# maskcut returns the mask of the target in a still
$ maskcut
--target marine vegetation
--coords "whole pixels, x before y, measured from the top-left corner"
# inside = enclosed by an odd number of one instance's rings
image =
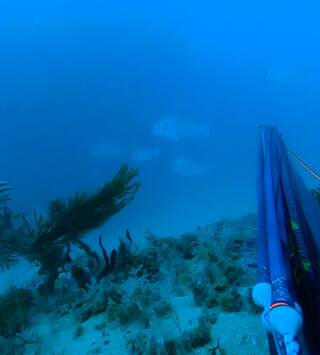
[[[220,319],[221,315],[230,316],[236,319],[235,324],[245,317],[252,317],[253,327],[260,322],[259,316],[252,311],[252,304],[248,297],[249,288],[255,277],[255,268],[251,267],[254,250],[252,241],[255,231],[255,215],[249,215],[237,220],[224,220],[204,227],[178,237],[159,237],[150,232],[146,232],[145,246],[137,246],[128,230],[120,241],[118,248],[108,253],[101,235],[97,241],[101,251],[101,256],[94,252],[85,244],[80,246],[75,242],[82,241],[80,235],[68,242],[79,247],[81,252],[59,270],[54,289],[48,298],[37,292],[11,291],[10,299],[6,297],[0,298],[0,312],[3,308],[3,323],[0,318],[1,335],[7,339],[8,352],[13,351],[24,353],[46,353],[48,346],[39,336],[43,330],[40,325],[47,319],[56,319],[63,331],[63,341],[56,336],[57,328],[49,322],[46,327],[55,345],[54,353],[77,352],[73,345],[80,341],[88,344],[83,353],[138,354],[192,354],[196,353],[221,354],[229,347],[230,336],[223,331],[223,324],[233,325]],[[239,344],[251,344],[255,341],[251,333],[239,338]],[[89,261],[94,264],[95,273],[90,272]],[[19,305],[14,312],[12,308],[19,297]],[[88,340],[92,338],[96,334],[94,343]],[[243,267],[248,264],[245,274]],[[99,267],[95,267],[98,259]],[[65,339],[68,339],[67,349]]]
[[[100,227],[129,203],[134,197],[140,185],[135,181],[138,171],[123,165],[113,179],[93,194],[81,193],[66,200],[58,199],[50,201],[47,216],[35,212],[32,220],[24,214],[13,214],[6,203],[9,196],[2,200],[0,215],[0,260],[3,268],[11,267],[22,256],[33,265],[37,265],[39,274],[28,289],[11,289],[0,297],[0,350],[2,354],[47,353],[48,348],[40,335],[42,320],[56,319],[63,331],[63,339],[68,338],[68,344],[58,338],[54,339],[55,353],[74,352],[73,343],[84,342],[96,332],[97,336],[85,353],[126,353],[134,355],[141,354],[187,354],[200,353],[223,354],[228,347],[229,337],[221,329],[220,315],[242,318],[244,313],[260,322],[249,296],[249,290],[255,279],[255,256],[254,237],[256,230],[255,214],[235,220],[224,220],[202,227],[178,237],[159,237],[147,231],[144,246],[137,245],[127,229],[117,248],[112,250],[105,246],[105,240],[101,234],[97,239],[98,252],[82,240],[85,234]],[[55,338],[57,329],[49,322],[46,326],[51,338]],[[241,345],[246,344],[248,335],[239,340]],[[79,253],[70,253],[76,249]]]
[[[0,336],[5,337],[13,336],[17,333],[22,331],[25,326],[26,326],[28,318],[28,311],[30,308],[32,301],[32,292],[27,289],[11,289],[4,294],[0,296]]]
[[[79,286],[86,289],[90,278],[100,271],[100,257],[86,244],[80,239],[87,233],[102,226],[114,215],[124,208],[134,197],[140,186],[138,182],[134,181],[138,173],[137,169],[130,168],[126,165],[122,165],[113,179],[105,184],[96,193],[79,193],[67,200],[59,199],[54,200],[49,203],[47,217],[35,212],[32,223],[24,214],[13,215],[7,207],[0,216],[0,253],[2,266],[8,267],[14,263],[18,255],[23,256],[31,262],[35,262],[40,265],[39,274],[44,275],[45,280],[39,287],[40,294],[47,294],[52,292],[60,271],[68,264],[73,264],[70,255],[71,245],[76,246],[81,249],[87,254],[89,262],[88,267],[90,274],[82,268],[72,265],[73,277],[78,281]],[[100,274],[100,278],[104,276]]]
[[[12,233],[11,212],[7,207],[7,203],[10,198],[10,189],[9,185],[5,182],[0,182],[0,267],[4,268],[8,268],[13,265],[16,261],[16,252],[14,246],[12,242],[9,234]]]
[[[0,208],[4,208],[3,207],[7,202],[10,198],[10,193],[9,193],[11,188],[9,186],[6,182],[0,181]]]

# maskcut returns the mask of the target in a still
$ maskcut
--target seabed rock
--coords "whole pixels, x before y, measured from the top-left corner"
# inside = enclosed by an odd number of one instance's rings
[[[129,243],[122,243],[116,253],[117,257],[102,279],[85,282],[88,273],[79,266],[68,271],[57,279],[55,291],[45,301],[37,292],[15,290],[14,297],[0,299],[0,332],[10,346],[16,346],[17,354],[23,349],[24,353],[48,354],[48,350],[55,354],[106,354],[110,355],[133,354],[248,354],[253,353],[268,354],[267,341],[260,323],[260,318],[248,295],[256,277],[255,269],[247,265],[248,260],[252,260],[255,256],[254,238],[256,228],[254,215],[248,215],[239,219],[225,220],[199,228],[194,233],[187,233],[179,237],[157,237],[149,232],[147,245],[143,248],[132,249]],[[29,333],[36,334],[40,340],[35,343],[22,342],[19,336],[27,338]]]

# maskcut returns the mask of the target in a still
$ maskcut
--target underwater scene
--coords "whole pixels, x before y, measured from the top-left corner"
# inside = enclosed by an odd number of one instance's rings
[[[0,355],[77,355],[96,354],[119,355],[162,355],[207,354],[211,355],[320,354],[316,331],[320,326],[320,195],[319,183],[320,81],[320,27],[318,17],[320,5],[307,2],[207,1],[142,1],[2,0],[0,7]]]

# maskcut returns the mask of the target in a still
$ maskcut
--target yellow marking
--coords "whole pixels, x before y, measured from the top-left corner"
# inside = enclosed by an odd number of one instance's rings
[[[294,231],[300,230],[299,229],[299,225],[293,220],[291,220],[291,226],[293,230]]]
[[[304,271],[309,272],[311,271],[312,267],[311,263],[309,261],[301,259],[302,266]]]

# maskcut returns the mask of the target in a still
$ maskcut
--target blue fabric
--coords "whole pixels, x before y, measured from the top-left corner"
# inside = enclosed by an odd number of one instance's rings
[[[260,162],[259,167],[262,171],[258,171],[258,184],[259,188],[258,195],[258,230],[259,252],[259,262],[263,263],[260,268],[264,269],[272,285],[272,295],[273,301],[284,301],[292,305],[292,298],[288,281],[290,278],[290,271],[288,268],[288,255],[282,251],[286,248],[287,239],[286,230],[286,224],[282,198],[281,173],[282,169],[283,157],[282,147],[277,132],[273,129],[269,127],[261,127],[261,137]]]
[[[284,142],[275,128],[264,126],[260,130],[261,136],[259,153],[258,176],[257,181],[258,203],[257,223],[258,227],[258,282],[270,282],[272,286],[272,302],[284,301],[292,305],[296,302],[302,307],[304,318],[304,327],[301,341],[304,345],[304,353],[311,354],[320,354],[320,338],[319,334],[320,324],[320,208],[290,162]]]

